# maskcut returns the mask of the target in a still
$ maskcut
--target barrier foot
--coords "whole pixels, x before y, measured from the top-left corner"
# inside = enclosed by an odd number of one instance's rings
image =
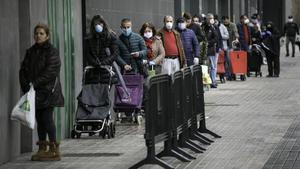
[[[189,149],[195,152],[196,153],[203,153],[203,151],[202,151],[198,148],[189,142],[188,141],[184,141],[181,145],[181,147],[184,147]]]
[[[197,144],[190,140],[185,141],[191,144],[197,148],[201,150],[206,151],[206,149]]]
[[[191,155],[187,152],[181,148],[178,147],[174,147],[173,149],[184,156],[190,159],[195,159],[197,158]]]
[[[190,138],[194,140],[196,140],[205,145],[210,145],[211,143],[207,141],[195,134],[193,134]]]
[[[129,168],[132,169],[137,169],[144,165],[148,164],[152,164],[156,165],[154,164],[161,166],[162,168],[169,169],[175,169],[175,168],[164,161],[160,159],[157,157],[153,157],[151,158],[147,157],[147,158],[134,165],[131,167]]]
[[[189,162],[192,160],[182,154],[173,149],[169,149],[171,150],[165,150],[158,154],[157,157],[159,158],[165,156],[174,157],[183,162]]]
[[[210,134],[211,135],[216,138],[223,138],[221,136],[207,129],[199,129],[199,132],[204,133]]]
[[[199,131],[195,132],[195,134],[208,142],[213,143],[214,141],[206,137],[199,132],[197,132]]]

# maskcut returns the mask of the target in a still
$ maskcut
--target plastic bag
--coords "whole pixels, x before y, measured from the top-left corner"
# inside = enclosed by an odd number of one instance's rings
[[[203,84],[205,85],[209,85],[212,84],[212,81],[208,72],[208,66],[204,65],[201,65],[202,71]]]
[[[23,124],[27,126],[31,129],[34,129],[35,123],[35,91],[33,87],[31,84],[30,89],[27,93],[22,96],[14,108],[13,108],[11,116],[11,120],[17,120],[21,122]]]

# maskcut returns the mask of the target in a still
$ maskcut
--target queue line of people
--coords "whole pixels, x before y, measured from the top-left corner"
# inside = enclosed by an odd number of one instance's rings
[[[132,21],[128,18],[122,19],[120,27],[121,33],[119,36],[110,29],[104,18],[99,15],[93,16],[90,28],[90,33],[86,40],[85,66],[112,65],[115,60],[123,72],[133,72],[147,76],[144,67],[145,63],[155,66],[156,74],[163,73],[171,74],[185,67],[197,64],[208,64],[210,67],[210,76],[212,80],[211,87],[217,88],[216,76],[217,70],[218,53],[222,50],[225,51],[226,76],[230,80],[230,65],[228,51],[233,50],[233,46],[234,42],[239,42],[242,50],[248,51],[252,44],[263,42],[270,52],[267,54],[269,77],[279,77],[279,41],[280,35],[277,29],[272,22],[268,22],[265,26],[262,27],[257,15],[251,18],[251,23],[246,15],[240,16],[240,21],[237,25],[230,21],[229,16],[223,16],[220,21],[217,16],[212,14],[191,16],[188,12],[175,20],[172,16],[168,15],[163,18],[163,28],[156,30],[155,26],[151,23],[147,22],[142,25],[139,34],[132,31]],[[43,24],[38,24],[34,29],[34,34],[35,44],[27,51],[20,70],[20,82],[22,90],[25,94],[29,89],[32,84],[36,91],[36,115],[38,130],[39,142],[38,140],[39,150],[31,158],[35,161],[60,160],[59,144],[56,140],[55,133],[55,126],[53,118],[53,111],[54,107],[63,106],[64,100],[59,79],[60,70],[61,64],[58,51],[50,42],[50,32],[48,26]],[[108,72],[100,70],[91,80],[91,83],[109,83],[116,84],[117,80],[112,81]],[[290,27],[286,26],[287,35],[295,35],[289,32]],[[114,90],[111,90],[111,96],[114,96]],[[48,135],[49,141],[46,140]],[[96,76],[100,74],[100,78]]]

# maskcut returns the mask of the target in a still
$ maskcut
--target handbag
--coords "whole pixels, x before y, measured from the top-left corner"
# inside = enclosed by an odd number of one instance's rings
[[[27,126],[31,129],[34,129],[35,125],[35,91],[33,86],[31,83],[30,88],[30,90],[25,94],[22,96],[13,109],[11,115],[11,120],[17,120],[19,121],[26,126]]]

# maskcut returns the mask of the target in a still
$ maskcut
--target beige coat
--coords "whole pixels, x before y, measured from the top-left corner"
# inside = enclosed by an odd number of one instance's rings
[[[153,43],[152,44],[152,50],[154,57],[152,61],[153,61],[157,64],[155,65],[161,65],[163,60],[165,56],[165,51],[161,40],[160,37],[156,36],[154,39]]]

